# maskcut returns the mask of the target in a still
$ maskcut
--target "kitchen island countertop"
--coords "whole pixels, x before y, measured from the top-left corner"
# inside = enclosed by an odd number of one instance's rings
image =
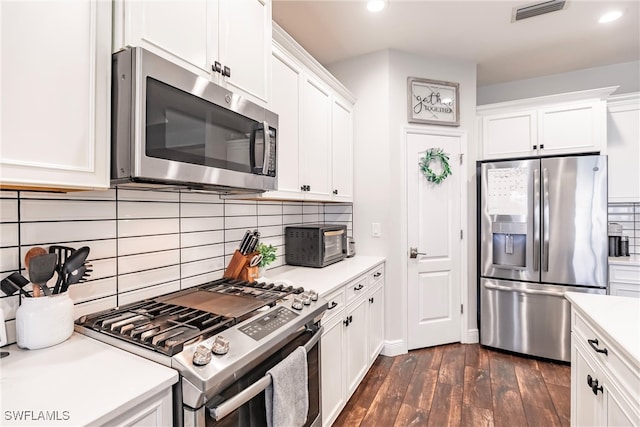
[[[301,286],[308,290],[315,290],[320,296],[326,296],[333,291],[361,275],[370,269],[385,261],[385,257],[373,256],[356,255],[351,258],[347,258],[336,263],[323,268],[316,268],[287,265],[279,267],[266,271],[265,276],[269,281],[276,281],[280,280],[291,282],[295,286]]]
[[[604,334],[611,338],[626,355],[628,359],[635,361],[636,366],[640,366],[640,298],[627,297],[568,292],[564,295],[579,311],[601,329]]]
[[[82,335],[75,333],[66,341],[51,347],[35,350],[22,350],[14,344],[0,350],[9,351],[10,355],[0,359],[0,425],[21,425],[44,426],[67,425],[100,425],[108,422],[122,413],[135,407],[153,395],[167,389],[179,380],[177,371]],[[54,415],[53,419],[45,420],[40,417]],[[26,417],[23,421],[16,420],[18,416]]]

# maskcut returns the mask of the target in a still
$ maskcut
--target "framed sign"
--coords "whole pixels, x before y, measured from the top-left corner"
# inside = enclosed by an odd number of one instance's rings
[[[459,126],[459,84],[450,82],[433,80],[414,77],[408,77],[408,123],[431,124],[453,126]]]

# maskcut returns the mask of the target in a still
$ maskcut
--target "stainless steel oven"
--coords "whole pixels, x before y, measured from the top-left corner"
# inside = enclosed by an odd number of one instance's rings
[[[205,414],[199,414],[185,406],[185,420],[197,420],[204,415],[204,423],[198,421],[197,425],[202,425],[220,427],[260,427],[267,426],[265,404],[265,389],[271,384],[271,379],[267,371],[283,360],[299,346],[304,346],[307,352],[309,411],[304,427],[321,426],[320,375],[320,339],[323,329],[320,325],[315,325],[311,328],[307,328],[292,339],[283,347],[270,355],[261,363],[217,395],[206,404],[206,410]]]
[[[277,189],[276,172],[276,156],[278,116],[264,108],[196,74],[139,47],[134,47],[113,54],[112,93],[112,185],[135,187],[172,186],[209,190],[225,193],[259,192]]]

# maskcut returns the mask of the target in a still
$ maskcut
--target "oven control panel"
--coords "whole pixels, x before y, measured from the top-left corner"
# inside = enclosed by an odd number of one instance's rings
[[[299,315],[284,307],[278,307],[278,308],[239,328],[241,332],[258,341],[278,329],[283,325],[296,318]]]

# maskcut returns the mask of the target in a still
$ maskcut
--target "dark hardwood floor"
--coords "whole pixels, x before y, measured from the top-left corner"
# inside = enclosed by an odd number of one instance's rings
[[[534,427],[569,426],[570,406],[570,366],[517,356],[487,349],[477,344],[452,344],[443,346],[414,350],[405,355],[394,357],[379,356],[366,376],[336,421],[333,426],[481,426],[512,427],[525,426]]]

